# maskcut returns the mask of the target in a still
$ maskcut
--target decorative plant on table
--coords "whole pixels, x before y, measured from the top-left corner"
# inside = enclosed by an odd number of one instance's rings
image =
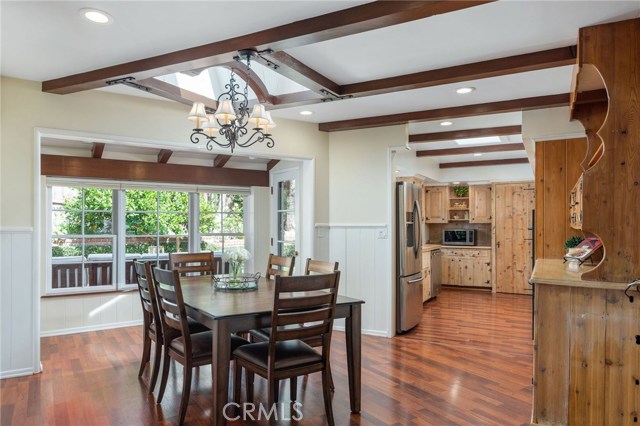
[[[468,196],[469,188],[468,186],[458,185],[453,187],[453,191],[457,198],[458,197],[464,197]]]
[[[230,269],[230,282],[239,282],[238,276],[243,272],[244,266],[245,261],[249,259],[252,255],[245,248],[241,247],[233,247],[226,250],[223,255],[223,261],[228,262]]]

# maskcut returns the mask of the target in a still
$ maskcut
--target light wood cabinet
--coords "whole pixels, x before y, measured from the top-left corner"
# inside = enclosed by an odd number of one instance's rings
[[[528,282],[532,269],[532,215],[535,199],[533,183],[506,183],[495,185],[495,249],[495,290],[502,293],[531,294],[532,289]]]
[[[442,263],[441,272],[441,280],[442,284],[446,285],[470,287],[491,288],[491,250],[488,248],[479,248],[457,249],[443,248],[441,259]]]
[[[447,223],[448,191],[448,187],[444,186],[435,186],[433,187],[425,187],[424,192],[424,218],[426,223]]]
[[[492,190],[491,185],[471,185],[469,188],[469,223],[491,223],[492,219]]]
[[[431,296],[431,250],[424,250],[422,253],[422,263],[423,285],[423,290],[422,299],[425,303]]]

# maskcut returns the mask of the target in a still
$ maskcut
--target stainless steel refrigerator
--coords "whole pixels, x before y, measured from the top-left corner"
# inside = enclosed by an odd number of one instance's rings
[[[396,298],[397,302],[396,311],[396,329],[398,333],[408,331],[419,323],[422,315],[422,261],[421,214],[419,205],[420,193],[420,187],[411,183],[403,182],[398,182],[396,186],[396,230],[397,240],[396,255],[397,283]]]

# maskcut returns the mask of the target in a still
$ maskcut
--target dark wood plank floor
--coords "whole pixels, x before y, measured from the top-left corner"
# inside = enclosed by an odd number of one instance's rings
[[[532,385],[531,298],[526,296],[498,295],[474,291],[444,290],[437,299],[426,304],[421,325],[405,335],[391,339],[363,336],[363,382],[361,415],[351,415],[349,411],[345,357],[344,334],[335,333],[332,357],[333,373],[336,386],[333,402],[336,425],[416,426],[439,425],[528,425],[531,413]],[[147,392],[147,374],[140,381],[137,377],[141,345],[140,326],[42,339],[43,373],[35,376],[2,380],[0,425],[176,425],[181,389],[181,366],[173,366],[163,404],[157,406]],[[203,366],[195,375],[185,424],[198,425],[210,424],[211,369]],[[283,425],[325,425],[320,378],[316,373],[299,384],[298,391],[304,417],[301,421],[282,421]],[[256,402],[264,402],[267,387],[259,380],[256,384]],[[282,384],[281,399],[288,400],[288,384]],[[236,421],[233,425],[265,424],[265,422]]]

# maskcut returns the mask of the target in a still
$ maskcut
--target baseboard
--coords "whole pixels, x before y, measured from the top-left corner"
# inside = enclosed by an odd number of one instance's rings
[[[42,337],[46,337],[72,334],[104,330],[108,329],[119,328],[142,325],[144,320],[140,319],[140,320],[129,321],[123,322],[103,324],[88,326],[70,328],[45,331],[41,332],[40,335]]]
[[[35,374],[32,368],[21,368],[23,369],[19,369],[4,371],[0,372],[0,379],[5,379],[15,377],[26,376]]]
[[[374,330],[364,329],[360,332],[364,335],[374,336],[379,337],[389,337],[387,332],[386,331],[378,330]],[[337,331],[345,332],[345,327],[341,326],[336,326],[334,325],[333,329]]]

